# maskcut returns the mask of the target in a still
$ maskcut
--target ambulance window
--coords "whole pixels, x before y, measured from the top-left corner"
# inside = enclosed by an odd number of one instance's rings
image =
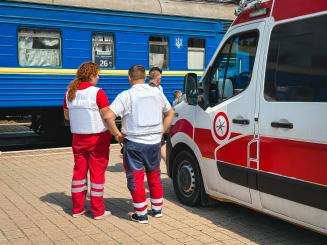
[[[113,68],[114,66],[114,36],[111,34],[102,33],[98,33],[93,35],[92,42],[92,51],[93,49],[92,56],[93,62],[97,63],[101,68]]]
[[[220,52],[217,56],[213,64],[209,69],[203,81],[204,91],[209,91],[207,98],[207,103],[209,106],[213,106],[240,93],[246,89],[250,82],[255,59],[259,35],[259,31],[249,31],[232,36],[224,45]]]
[[[159,37],[151,36],[149,39],[149,67],[153,67],[155,66],[159,67],[163,69],[167,69],[168,67],[168,39],[165,37]]]
[[[327,33],[324,31],[327,25],[327,16],[314,17],[289,23],[282,24],[275,27],[272,32],[267,61],[265,83],[264,93],[266,101],[274,101],[313,102],[327,102]]]
[[[27,67],[57,67],[61,65],[61,36],[59,31],[55,30],[49,30],[31,29],[23,28],[18,31],[18,49],[19,65]]]

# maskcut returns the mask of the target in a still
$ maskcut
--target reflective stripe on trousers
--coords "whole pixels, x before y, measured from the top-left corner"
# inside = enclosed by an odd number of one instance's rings
[[[139,215],[143,215],[147,214],[147,202],[145,201],[143,202],[137,203],[133,203],[134,209],[138,216]]]
[[[153,210],[157,210],[157,211],[162,209],[163,203],[163,198],[154,199],[152,198],[150,199],[151,201],[151,207]]]
[[[92,183],[91,181],[91,190],[90,194],[92,198],[92,196],[95,197],[102,197],[104,193],[103,190],[104,192],[104,184],[100,184]]]
[[[72,180],[71,191],[71,193],[76,193],[83,192],[87,190],[87,186],[86,183],[87,183],[86,179],[81,179],[83,180]]]

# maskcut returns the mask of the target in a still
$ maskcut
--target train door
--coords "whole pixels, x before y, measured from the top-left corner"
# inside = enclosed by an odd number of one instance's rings
[[[262,95],[260,99],[259,125],[260,143],[260,172],[258,178],[258,184],[262,205],[264,209],[319,227],[327,229],[327,132],[326,128],[327,114],[327,33],[324,31],[327,25],[327,14],[307,18],[307,17],[290,22],[286,22],[273,26],[269,45],[265,73],[265,81]]]
[[[256,90],[258,86],[256,82],[258,65],[258,56],[260,56],[260,46],[262,46],[262,40],[261,36],[264,26],[264,22],[258,22],[249,25],[238,27],[232,31],[230,33],[214,60],[211,63],[199,87],[199,100],[195,120],[195,127],[194,140],[200,149],[202,157],[202,161],[203,177],[207,191],[211,195],[222,193],[247,203],[251,203],[250,185],[248,178],[249,170],[258,168],[255,164],[250,165],[249,147],[256,144],[255,131]]]

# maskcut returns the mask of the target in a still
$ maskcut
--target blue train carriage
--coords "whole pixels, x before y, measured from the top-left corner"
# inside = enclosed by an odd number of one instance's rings
[[[101,1],[86,1],[42,0],[26,1],[0,1],[0,116],[19,114],[27,114],[32,115],[32,127],[37,133],[52,137],[61,135],[66,129],[62,114],[62,106],[64,94],[69,83],[74,77],[77,68],[83,61],[92,60],[98,63],[102,69],[100,79],[99,86],[104,88],[110,100],[114,99],[118,93],[129,87],[127,76],[127,69],[134,64],[142,64],[148,69],[153,66],[159,66],[163,68],[163,88],[166,95],[171,102],[173,90],[181,90],[183,85],[183,77],[187,72],[194,71],[201,75],[232,20],[235,5],[186,2],[178,2],[157,0]]]

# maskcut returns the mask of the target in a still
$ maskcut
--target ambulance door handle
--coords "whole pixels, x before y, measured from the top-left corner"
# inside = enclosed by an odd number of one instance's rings
[[[272,123],[271,121],[271,126],[275,128],[279,128],[292,129],[293,127],[293,123],[287,122],[277,122],[273,121]]]
[[[249,125],[250,123],[251,122],[247,119],[234,119],[231,121],[235,124],[245,125]]]

